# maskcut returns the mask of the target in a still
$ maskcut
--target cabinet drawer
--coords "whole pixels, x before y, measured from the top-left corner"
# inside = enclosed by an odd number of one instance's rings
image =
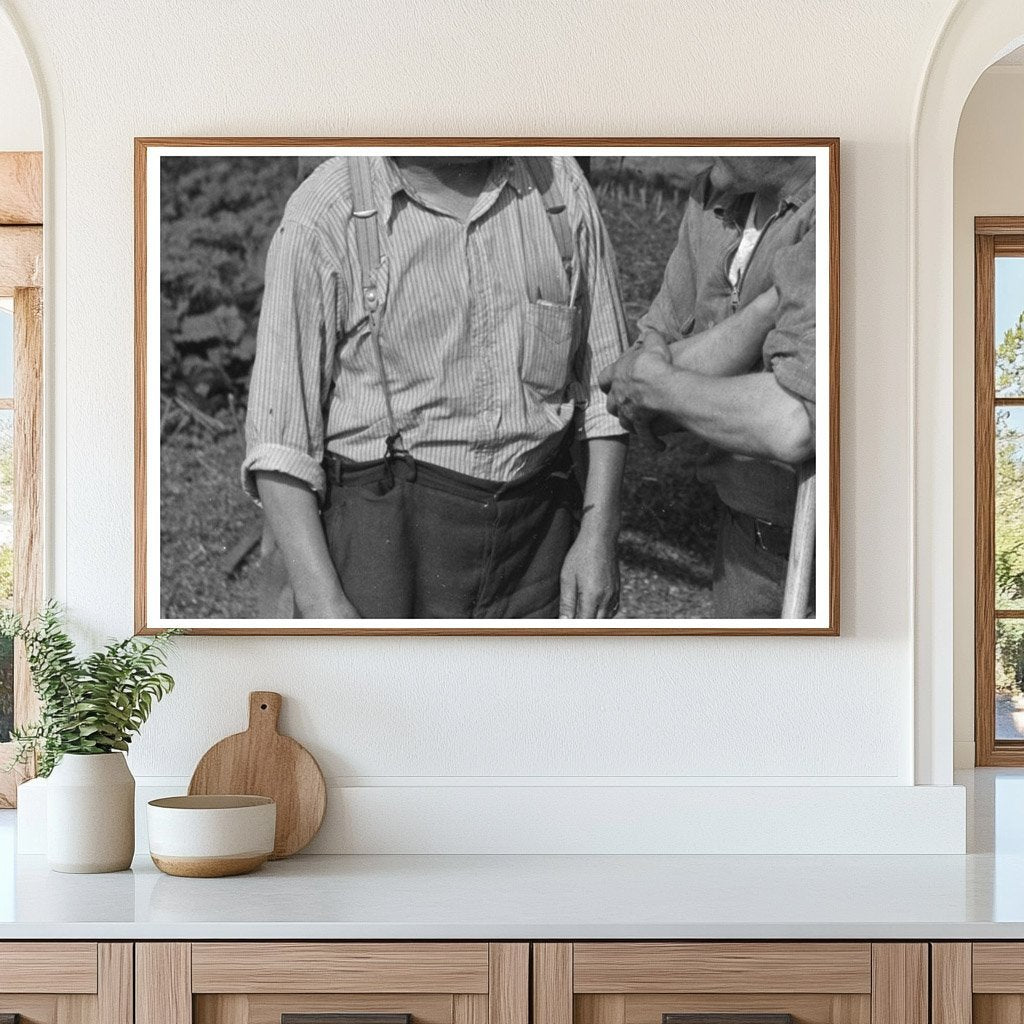
[[[656,993],[660,992],[753,993],[871,993],[871,946],[864,943],[580,943],[574,945],[573,985],[575,993]]]
[[[851,942],[595,942],[591,943],[539,943],[534,946],[534,1024],[899,1024],[927,1024],[928,990],[928,950],[924,944],[879,944]]]
[[[0,942],[0,993],[40,993],[91,994],[97,992],[98,973],[97,944],[86,942]]]
[[[192,946],[192,984],[194,993],[357,993],[364,992],[425,993],[488,993],[489,952],[487,943],[197,943]]]
[[[136,947],[137,1024],[399,1024],[407,1019],[410,1024],[529,1024],[529,945],[524,943],[436,942],[373,943],[315,942],[207,942],[199,943],[142,943]]]
[[[16,1017],[23,1024],[132,1024],[132,946],[128,943],[54,942],[0,942],[0,1018]]]

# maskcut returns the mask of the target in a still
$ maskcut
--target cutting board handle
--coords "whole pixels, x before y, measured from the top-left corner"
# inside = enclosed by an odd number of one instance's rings
[[[248,728],[250,732],[277,732],[280,712],[282,705],[282,694],[270,691],[251,691],[250,695],[249,710],[249,724]]]

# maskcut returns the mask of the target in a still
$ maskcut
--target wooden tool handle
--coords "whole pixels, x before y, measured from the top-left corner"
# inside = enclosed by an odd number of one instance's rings
[[[813,458],[799,467],[797,478],[798,482],[796,504],[790,551],[787,567],[781,618],[786,619],[806,618],[811,594],[811,582],[815,567],[816,487],[815,464]]]
[[[254,691],[250,693],[249,714],[249,731],[258,732],[277,732],[279,717],[282,705],[282,698],[279,693],[268,691]]]

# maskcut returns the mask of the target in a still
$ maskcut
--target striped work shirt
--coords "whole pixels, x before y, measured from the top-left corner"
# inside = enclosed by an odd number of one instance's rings
[[[628,346],[614,257],[591,190],[571,157],[553,157],[555,179],[567,208],[575,249],[571,281],[565,271],[543,202],[524,163],[516,158],[497,158],[466,223],[432,206],[414,191],[390,157],[358,157],[371,161],[383,261],[377,284],[384,298],[381,341],[395,414],[404,445],[414,458],[482,479],[504,482],[525,478],[545,467],[573,419],[583,438],[621,435],[619,422],[607,414],[597,375]],[[326,450],[362,462],[382,459],[388,430],[385,401],[363,307],[347,159],[334,158],[321,165],[293,194],[271,243],[249,401],[243,483],[255,497],[253,471],[277,471],[302,480],[321,495],[326,485],[322,462]]]

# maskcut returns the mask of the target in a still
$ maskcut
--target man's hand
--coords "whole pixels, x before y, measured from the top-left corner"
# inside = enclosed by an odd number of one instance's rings
[[[300,587],[293,585],[296,606],[301,617],[305,619],[349,619],[361,617],[356,609],[347,599],[341,590],[340,584],[336,585],[329,583],[325,586],[318,586],[315,580],[311,585],[307,584]]]
[[[584,527],[570,549],[563,564],[560,583],[560,618],[613,618],[618,611],[620,582],[614,539],[602,535],[600,531],[590,530]]]
[[[258,471],[256,475],[257,490],[263,503],[266,519],[285,566],[299,616],[308,619],[360,618],[358,612],[346,597],[331,558],[319,512],[316,496],[307,483],[278,472]]]
[[[661,378],[673,372],[672,355],[669,348],[659,336],[652,334],[629,350],[613,364],[602,371],[598,383],[608,396],[607,405],[609,413],[617,417],[624,429],[639,436],[644,442],[660,450],[665,447],[656,434],[659,428],[663,431],[666,424],[656,422],[662,413],[657,397],[658,391],[654,386]]]

